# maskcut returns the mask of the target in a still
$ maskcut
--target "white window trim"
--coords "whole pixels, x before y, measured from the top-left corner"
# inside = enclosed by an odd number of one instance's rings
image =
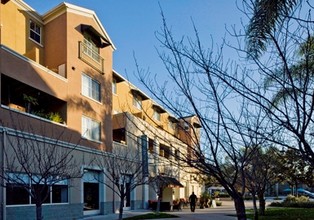
[[[34,20],[30,19],[29,22],[29,40],[30,40],[39,45],[42,47],[43,47],[42,40],[42,31],[43,33],[42,29],[43,29],[41,25],[40,25],[36,22]],[[40,34],[38,34],[35,30],[31,29],[31,23],[32,21],[35,25],[35,26],[39,27],[40,31]],[[40,40],[39,40],[40,42],[37,41],[31,37],[31,32],[33,32],[38,35],[39,35]]]
[[[133,106],[140,110],[142,110],[142,100],[139,96],[133,95]]]
[[[85,54],[96,62],[99,63],[101,62],[101,57],[99,52],[100,52],[98,47],[92,42],[91,37],[84,36],[83,45],[84,43],[83,52]],[[96,50],[97,47],[97,52]],[[94,57],[96,56],[97,58]]]
[[[84,73],[82,73],[81,78],[81,93],[82,95],[99,103],[101,103],[102,96],[101,95],[101,86],[100,82],[99,82],[88,75]],[[89,91],[93,89],[92,85],[93,87],[93,82],[97,84],[98,86],[99,100],[94,98],[93,96],[92,98],[92,93],[93,92]],[[88,78],[88,89],[87,94],[85,94],[85,90],[86,88],[84,86],[83,78],[84,76],[87,80]],[[91,95],[88,94],[91,92]]]
[[[155,110],[154,109],[153,115],[153,119],[157,121],[161,121],[161,113]]]
[[[101,124],[100,122],[89,117],[83,115],[81,119],[81,124],[82,122],[81,129],[81,134],[82,138],[92,141],[99,143],[101,143]],[[99,126],[99,140],[95,139],[94,139],[90,136],[94,136],[92,135],[90,135],[86,136],[86,132],[88,132],[88,130],[86,130],[91,128],[86,128],[84,131],[84,124],[83,119],[87,119],[89,123],[92,122],[94,122],[98,124]]]

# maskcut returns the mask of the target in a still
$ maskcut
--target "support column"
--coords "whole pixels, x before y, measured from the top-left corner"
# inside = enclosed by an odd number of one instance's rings
[[[1,160],[0,164],[1,168],[0,170],[1,174],[0,176],[3,176],[4,174],[4,169],[6,165],[5,162],[5,154],[6,136],[6,131],[4,128],[0,128],[0,156]],[[0,219],[6,220],[6,191],[4,186],[5,182],[4,178],[0,178]]]
[[[143,171],[142,169],[144,181],[147,182],[148,182],[149,175],[148,166],[148,138],[146,135],[142,135],[141,138],[142,159],[142,163]],[[142,195],[142,200],[143,208],[146,209],[148,208],[149,189],[149,185],[148,184],[144,184],[142,190],[143,188]]]

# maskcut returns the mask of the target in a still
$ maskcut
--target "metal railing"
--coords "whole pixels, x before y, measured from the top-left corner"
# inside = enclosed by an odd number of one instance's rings
[[[104,73],[104,58],[101,57],[100,54],[95,51],[87,45],[80,41],[79,44],[79,58],[97,70],[102,73]]]

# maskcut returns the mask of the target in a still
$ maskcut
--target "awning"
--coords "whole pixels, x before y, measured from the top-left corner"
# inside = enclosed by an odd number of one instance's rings
[[[3,4],[5,4],[10,1],[8,0],[1,0],[2,5]]]
[[[143,99],[141,100],[147,100],[150,98],[148,97],[143,93],[139,90],[137,89],[132,88],[131,91],[132,94],[135,95],[139,96]]]
[[[166,113],[166,110],[165,110],[160,106],[156,104],[154,104],[152,105],[153,109],[155,109],[157,112],[162,113]]]
[[[111,45],[109,41],[100,33],[92,26],[90,25],[81,24],[81,29],[82,33],[86,32],[87,33],[94,39],[98,47],[103,48],[107,46]]]
[[[151,181],[155,181],[159,183],[156,184],[159,185],[161,187],[168,187],[172,188],[179,187],[184,187],[178,180],[172,177],[159,175],[158,176],[152,177]]]

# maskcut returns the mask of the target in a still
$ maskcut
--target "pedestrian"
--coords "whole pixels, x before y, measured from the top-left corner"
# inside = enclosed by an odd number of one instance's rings
[[[189,198],[191,212],[194,212],[195,211],[195,207],[197,199],[197,197],[194,193],[193,191]]]

